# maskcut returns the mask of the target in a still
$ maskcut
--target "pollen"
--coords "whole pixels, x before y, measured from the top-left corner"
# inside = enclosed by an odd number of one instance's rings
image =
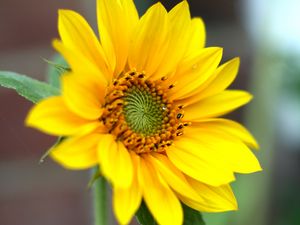
[[[108,89],[105,99],[104,112],[100,119],[108,129],[109,133],[113,134],[118,140],[123,142],[127,149],[140,154],[150,152],[164,152],[166,148],[172,144],[174,140],[183,134],[184,127],[188,126],[188,123],[183,123],[182,119],[184,115],[183,106],[178,104],[178,106],[168,99],[168,93],[169,87],[163,84],[167,78],[164,78],[157,81],[153,81],[146,79],[145,73],[139,73],[135,71],[131,71],[120,75],[118,79],[114,80]]]

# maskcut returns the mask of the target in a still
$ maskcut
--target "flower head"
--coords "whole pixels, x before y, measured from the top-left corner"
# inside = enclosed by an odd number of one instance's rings
[[[233,173],[250,173],[261,170],[257,159],[248,147],[258,148],[256,141],[243,126],[233,121],[219,117],[251,101],[251,95],[245,91],[225,90],[235,78],[239,65],[239,59],[235,58],[219,66],[223,49],[215,47],[205,48],[205,29],[201,18],[191,18],[187,1],[182,1],[169,12],[159,3],[152,5],[140,19],[132,0],[97,0],[97,12],[100,41],[82,16],[70,10],[60,10],[58,27],[61,40],[54,40],[53,45],[69,63],[71,70],[61,76],[62,94],[42,101],[31,110],[27,119],[27,124],[49,134],[66,137],[64,141],[53,150],[51,156],[58,162],[69,169],[84,169],[99,165],[103,174],[112,183],[114,210],[120,224],[127,224],[135,213],[143,199],[156,220],[163,225],[173,225],[182,224],[183,215],[180,201],[199,211],[216,212],[237,209],[237,204],[229,184],[236,179]]]

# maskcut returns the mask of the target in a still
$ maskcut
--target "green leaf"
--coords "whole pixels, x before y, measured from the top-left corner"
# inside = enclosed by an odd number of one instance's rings
[[[193,209],[183,204],[182,205],[184,213],[184,221],[183,225],[192,225],[190,224],[197,225],[205,225],[205,223],[200,212]]]
[[[69,65],[67,63],[62,56],[61,56],[57,54],[50,59],[52,60],[43,59],[48,63],[47,74],[47,82],[51,84],[53,86],[57,88],[60,88],[60,78],[61,74],[65,73],[66,71],[70,71]]]
[[[193,209],[183,204],[182,205],[182,206],[184,214],[184,220],[183,225],[205,225],[205,223],[200,212]],[[139,209],[136,214],[136,217],[139,224],[144,225],[158,225],[149,211],[146,205],[143,201]]]
[[[138,223],[142,225],[157,225],[157,224],[153,217],[149,211],[146,205],[143,200],[140,206],[139,210],[137,211],[136,216]]]
[[[0,71],[0,85],[4,87],[16,90],[17,93],[27,99],[35,103],[36,103],[41,100],[50,96],[53,96],[61,94],[60,93],[59,89],[53,87],[48,84],[31,78],[27,76],[8,71]]]
[[[53,149],[57,146],[63,141],[64,141],[65,137],[58,137],[58,138],[54,145],[47,150],[42,156],[39,161],[39,165],[40,164],[44,163],[45,160],[49,155]]]
[[[93,185],[102,175],[99,168],[97,166],[96,169],[95,167],[93,171],[92,169],[92,175],[87,187],[88,187],[89,190]]]

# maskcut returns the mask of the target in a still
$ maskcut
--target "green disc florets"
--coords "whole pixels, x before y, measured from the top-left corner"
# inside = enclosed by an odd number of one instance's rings
[[[124,113],[125,119],[129,127],[135,132],[141,134],[145,136],[149,136],[154,134],[161,130],[165,115],[166,115],[166,107],[162,100],[161,96],[157,95],[149,90],[145,90],[145,88],[141,87],[133,86],[128,90],[124,99]]]

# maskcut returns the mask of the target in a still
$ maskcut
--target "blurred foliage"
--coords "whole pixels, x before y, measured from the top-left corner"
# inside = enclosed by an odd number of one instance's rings
[[[280,219],[274,221],[274,225],[296,225],[300,224],[300,216],[299,214],[300,210],[300,206],[299,204],[300,200],[299,189],[300,188],[295,185],[289,185],[280,196],[279,201],[274,203],[279,206],[278,209],[277,216],[279,213],[280,217],[276,217]]]
[[[53,56],[51,60],[45,60],[48,64],[47,71],[46,75],[47,74],[46,78],[48,83],[55,87],[60,88],[60,78],[61,74],[68,70],[69,67],[67,63],[63,58],[63,57],[58,54],[57,54]]]
[[[300,96],[300,62],[299,64],[300,55],[288,55],[286,56],[279,56],[275,59],[282,67],[283,74],[282,75],[282,90],[287,94],[295,95]]]

